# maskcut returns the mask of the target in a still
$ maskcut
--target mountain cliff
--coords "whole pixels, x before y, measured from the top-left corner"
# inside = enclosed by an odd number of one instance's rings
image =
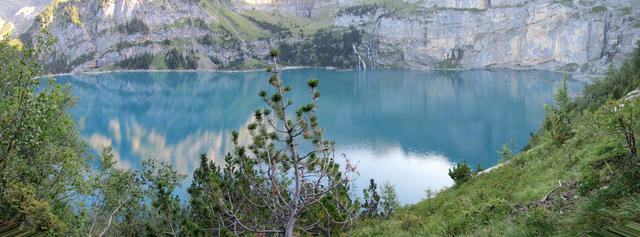
[[[250,69],[264,67],[269,48],[281,48],[283,64],[306,66],[329,66],[341,68],[398,68],[419,69],[442,68],[526,68],[594,73],[602,73],[612,66],[617,67],[631,53],[636,41],[640,40],[640,1],[634,0],[444,0],[407,0],[403,1],[383,0],[205,0],[55,0],[39,12],[30,28],[13,30],[23,42],[29,41],[37,30],[41,21],[58,40],[53,56],[48,61],[47,71],[55,73],[119,69]]]

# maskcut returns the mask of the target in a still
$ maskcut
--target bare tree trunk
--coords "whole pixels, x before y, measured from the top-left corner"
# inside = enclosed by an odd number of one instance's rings
[[[302,185],[299,163],[299,159],[294,139],[293,128],[289,127],[288,122],[286,117],[284,100],[283,98],[280,102],[282,112],[282,116],[281,120],[287,132],[289,137],[288,144],[291,150],[291,155],[293,160],[293,164],[295,176],[295,192],[292,200],[289,206],[289,215],[285,227],[285,236],[289,237],[293,236],[295,225],[297,221],[298,209],[299,201],[301,197]],[[277,65],[277,58],[274,58],[274,67],[277,79],[278,79],[278,90],[280,94],[284,96],[285,92],[282,85],[280,85],[279,71]]]
[[[296,221],[295,221],[293,216],[290,216],[288,221],[287,222],[285,232],[285,237],[292,237],[295,235],[293,235],[295,224]]]

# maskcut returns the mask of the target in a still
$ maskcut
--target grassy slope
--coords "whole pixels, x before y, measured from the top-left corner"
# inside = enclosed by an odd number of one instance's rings
[[[399,210],[388,221],[366,220],[355,229],[356,236],[411,236],[415,235],[428,236],[536,236],[559,235],[567,236],[586,235],[614,225],[619,225],[631,220],[640,221],[640,185],[638,159],[629,157],[621,135],[605,131],[597,120],[596,112],[604,99],[616,99],[621,102],[621,96],[640,85],[640,50],[636,49],[632,56],[633,60],[618,71],[611,72],[606,80],[589,87],[585,91],[586,96],[572,104],[573,131],[575,135],[562,146],[553,145],[550,131],[541,130],[537,137],[530,141],[530,149],[512,158],[507,164],[488,173],[479,175],[467,182],[442,191],[432,198]],[[557,185],[560,180],[562,185],[550,195],[550,205],[535,207],[516,215],[511,216],[512,211],[517,209],[527,202],[538,202]],[[580,114],[577,109],[589,108]]]

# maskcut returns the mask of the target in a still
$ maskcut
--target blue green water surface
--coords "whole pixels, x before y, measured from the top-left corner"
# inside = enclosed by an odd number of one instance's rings
[[[314,69],[298,69],[284,71],[283,80],[293,88],[292,99],[295,103],[306,104],[310,95],[305,82],[309,78],[320,78],[319,119],[328,139],[337,142],[337,154],[345,154],[358,165],[360,176],[356,181],[357,193],[374,177],[378,183],[390,182],[395,185],[402,203],[414,203],[422,199],[427,188],[437,190],[453,183],[446,173],[454,162],[465,160],[473,167],[479,164],[483,167],[494,166],[500,159],[496,151],[507,141],[521,148],[527,143],[530,133],[537,131],[544,117],[543,104],[552,104],[552,93],[561,86],[563,74],[535,71],[491,70],[431,71],[378,70],[370,71],[341,71]],[[171,162],[181,173],[189,175],[199,164],[199,154],[205,152],[215,161],[222,161],[224,153],[231,151],[230,133],[233,129],[241,131],[241,140],[248,141],[248,135],[242,131],[252,120],[252,111],[266,106],[257,95],[259,91],[268,87],[267,72],[119,72],[100,74],[86,74],[56,77],[58,83],[73,83],[73,92],[79,97],[78,106],[71,111],[78,122],[81,135],[94,150],[98,151],[104,146],[113,146],[120,167],[139,168],[141,159],[154,158]],[[569,80],[570,93],[576,93],[584,84]]]

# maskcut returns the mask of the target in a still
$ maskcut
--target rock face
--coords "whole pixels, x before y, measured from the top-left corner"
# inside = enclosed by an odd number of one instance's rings
[[[17,34],[21,34],[32,24],[34,19],[38,13],[49,4],[51,3],[51,0],[2,0],[0,3],[0,28],[2,28],[2,21],[8,22],[13,30],[12,33]],[[1,30],[0,29],[0,33],[6,33]]]
[[[162,1],[144,0],[57,0],[40,13],[58,40],[56,57],[63,60],[61,71],[84,71],[117,68],[118,62],[146,53],[155,55],[151,68],[163,69],[166,53],[175,47],[185,54],[192,51],[198,55],[198,68],[222,68],[241,64],[245,68],[260,67],[264,64],[268,50],[284,42],[298,42],[312,39],[313,33],[319,29],[342,32],[352,26],[365,33],[361,44],[348,46],[358,64],[344,67],[428,69],[433,68],[485,68],[489,67],[537,69],[602,73],[611,66],[617,67],[632,51],[640,37],[640,0],[438,0],[377,1],[377,4],[362,0],[166,0]],[[127,30],[125,26],[136,19],[142,21],[150,30]],[[32,35],[36,30],[35,24],[26,35]]]
[[[335,18],[333,24],[337,26],[360,25],[381,43],[377,54],[388,54],[399,50],[396,57],[387,58],[379,57],[377,61],[381,65],[399,64],[409,68],[456,67],[471,68],[496,67],[520,67],[541,69],[591,72],[600,73],[607,69],[610,62],[616,67],[635,46],[635,42],[640,39],[640,29],[638,24],[640,16],[639,1],[600,1],[591,3],[564,1],[538,0],[534,1],[516,0],[458,0],[438,1],[433,0],[420,2],[411,14],[389,14],[389,10],[379,9],[362,15],[346,14]]]

